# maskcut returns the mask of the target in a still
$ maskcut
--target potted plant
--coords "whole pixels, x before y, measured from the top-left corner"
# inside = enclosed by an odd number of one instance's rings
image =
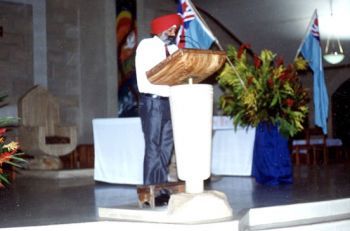
[[[18,119],[14,117],[0,117],[0,188],[4,187],[4,183],[8,184],[10,183],[8,175],[9,175],[9,171],[12,171],[12,169],[8,169],[5,171],[4,167],[6,164],[9,166],[21,167],[19,163],[24,161],[25,160],[18,156],[22,153],[18,153],[19,146],[17,142],[13,141],[7,141],[6,138],[6,132],[9,126],[12,126],[18,123]],[[5,99],[7,95],[0,95],[0,103]],[[5,106],[1,103],[0,107]]]
[[[228,47],[227,54],[230,61],[225,67],[219,75],[217,79],[219,84],[223,90],[219,103],[224,115],[228,115],[232,117],[235,126],[252,127],[257,127],[254,150],[253,173],[258,182],[268,184],[291,183],[291,166],[288,145],[288,138],[303,130],[303,123],[308,111],[307,103],[309,98],[306,90],[302,85],[298,75],[298,70],[305,70],[307,66],[307,62],[299,57],[294,63],[286,66],[281,58],[269,50],[263,50],[260,55],[252,58],[248,57],[247,52],[249,46],[243,45],[237,50],[232,46]],[[287,166],[287,169],[273,169],[275,165]],[[265,165],[263,170],[255,168],[258,163]],[[259,171],[266,172],[267,177]]]

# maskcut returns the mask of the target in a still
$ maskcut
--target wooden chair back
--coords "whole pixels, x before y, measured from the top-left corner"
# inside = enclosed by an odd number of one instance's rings
[[[312,150],[313,164],[317,164],[319,161],[319,155],[321,155],[323,159],[323,164],[327,164],[328,163],[328,159],[327,140],[327,135],[325,135],[320,127],[311,127],[306,130],[306,141],[308,148],[308,150]]]
[[[30,127],[36,127],[40,126],[45,128],[45,135],[55,135],[55,126],[60,124],[60,119],[59,104],[56,98],[49,93],[48,90],[41,86],[37,85],[30,90],[24,95],[21,98],[19,102],[19,113],[22,125]]]

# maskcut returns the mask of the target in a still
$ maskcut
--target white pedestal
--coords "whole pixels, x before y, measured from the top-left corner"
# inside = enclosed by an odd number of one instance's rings
[[[223,193],[214,191],[204,191],[204,180],[210,177],[211,169],[212,129],[213,97],[213,86],[205,84],[190,84],[186,85],[171,86],[170,97],[170,102],[173,130],[176,158],[177,164],[178,178],[185,181],[186,193],[171,195],[168,208],[168,212],[173,219],[185,222],[203,222],[231,218],[232,216],[232,210],[228,202],[226,197]]]
[[[174,140],[177,165],[178,177],[186,182],[186,193],[199,193],[204,191],[204,180],[210,177],[211,167],[212,132],[213,93],[213,88],[211,85],[203,84],[189,84],[187,85],[179,85],[171,87],[170,96],[170,101]]]

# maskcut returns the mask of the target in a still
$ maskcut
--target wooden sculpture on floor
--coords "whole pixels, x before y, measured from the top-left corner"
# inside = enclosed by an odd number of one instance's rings
[[[56,98],[49,93],[43,86],[35,86],[22,96],[19,101],[18,108],[18,112],[20,120],[19,135],[19,142],[24,153],[33,156],[33,160],[29,162],[28,168],[33,169],[59,169],[61,166],[59,156],[65,155],[71,152],[76,148],[77,142],[77,130],[75,126],[70,126],[62,125],[60,119],[59,104]]]

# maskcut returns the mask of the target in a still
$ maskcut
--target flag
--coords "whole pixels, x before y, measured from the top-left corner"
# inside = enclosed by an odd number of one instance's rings
[[[309,65],[313,72],[313,97],[314,101],[315,123],[316,125],[321,127],[324,134],[327,134],[328,105],[328,95],[324,77],[324,72],[322,62],[322,53],[320,43],[320,35],[319,31],[318,22],[317,12],[315,11],[312,17],[312,20],[308,29],[300,50],[300,51],[304,58],[308,61]]]
[[[189,0],[178,0],[178,14],[183,18],[183,24],[179,31],[177,41],[179,47],[182,48],[207,49],[209,49],[215,39],[214,36],[201,19],[194,8],[191,6],[193,6]]]

